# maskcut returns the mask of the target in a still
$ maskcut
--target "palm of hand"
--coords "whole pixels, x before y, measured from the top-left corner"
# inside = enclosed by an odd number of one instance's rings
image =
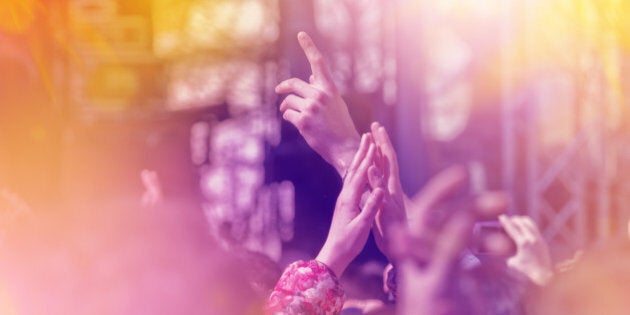
[[[509,217],[501,214],[499,220],[508,234],[515,242],[517,246],[517,250],[516,254],[507,260],[507,265],[514,270],[521,273],[537,284],[542,285],[546,284],[553,274],[552,269],[552,263],[547,244],[544,239],[535,223],[528,216],[517,216]]]
[[[551,260],[549,256],[546,244],[539,241],[531,241],[519,245],[518,251],[514,256],[510,257],[507,261],[508,266],[513,268],[531,277],[537,277],[539,273],[543,273],[551,268]]]

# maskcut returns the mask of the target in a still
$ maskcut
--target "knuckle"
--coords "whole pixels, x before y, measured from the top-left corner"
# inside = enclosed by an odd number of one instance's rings
[[[338,203],[338,207],[342,209],[346,209],[353,205],[345,198],[341,198]]]
[[[312,55],[311,59],[312,63],[317,64],[322,64],[324,60],[323,61],[323,57],[320,53],[316,53]]]
[[[286,113],[286,110],[289,104],[288,103],[287,99],[285,98],[281,103],[279,107],[279,110],[284,113]]]
[[[322,91],[316,91],[314,94],[314,95],[313,99],[317,101],[318,102],[323,103],[328,100],[326,99],[328,98],[327,94]]]
[[[315,114],[319,113],[321,108],[321,104],[317,102],[311,101],[313,102],[309,102],[306,106],[306,111],[310,114]]]
[[[295,122],[295,126],[300,130],[308,130],[310,126],[309,120],[304,117],[305,116],[300,116]]]
[[[320,103],[314,99],[306,98],[304,104],[305,102],[305,107],[308,108],[319,106]]]
[[[308,112],[310,112],[315,113],[319,111],[319,107],[321,106],[321,103],[313,99],[306,99],[304,104],[304,109]]]
[[[288,111],[284,111],[283,113],[282,111],[282,115],[283,119],[288,120],[289,120],[290,117],[289,116]]]

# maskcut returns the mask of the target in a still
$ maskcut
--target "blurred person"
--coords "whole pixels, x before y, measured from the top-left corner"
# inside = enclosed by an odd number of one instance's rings
[[[227,243],[228,251],[225,255],[230,258],[234,266],[244,266],[240,271],[254,294],[260,305],[265,301],[271,292],[282,271],[279,265],[266,255],[261,253],[250,250],[244,247],[239,243],[234,240]],[[164,206],[165,199],[157,172],[152,170],[144,169],[140,173],[140,180],[144,188],[140,201],[142,208],[153,209],[158,209]]]
[[[383,313],[383,310],[391,306],[387,304],[387,297],[383,287],[383,272],[386,267],[383,263],[373,260],[360,265],[350,266],[349,269],[341,280],[343,286],[346,294],[346,299],[341,313],[342,315]]]
[[[0,185],[7,187],[18,194],[32,206],[34,211],[56,199],[59,186],[55,185],[56,165],[60,156],[60,118],[58,108],[46,88],[27,39],[21,36],[13,36],[0,31],[0,68],[3,74],[0,78]]]
[[[622,244],[608,244],[601,248],[592,250],[584,254],[571,270],[556,275],[547,286],[538,292],[539,293],[531,302],[530,315],[552,315],[561,314],[584,315],[621,315],[630,313],[630,300],[628,296],[630,289],[630,247],[626,241]]]
[[[458,265],[461,253],[468,244],[473,223],[476,217],[492,215],[496,209],[480,209],[476,211],[448,211],[441,224],[437,225],[431,222],[434,209],[439,208],[439,204],[447,201],[451,196],[466,181],[466,175],[462,168],[451,167],[435,175],[412,200],[409,207],[410,219],[408,225],[401,225],[389,240],[395,258],[394,262],[399,270],[397,289],[397,314],[407,315],[418,314],[483,314],[485,306],[479,303],[476,297],[477,292],[470,290],[470,285],[462,289],[457,286],[463,281],[459,278],[461,270]],[[478,211],[492,211],[483,213]]]
[[[383,187],[386,193],[382,207],[377,215],[373,232],[379,248],[392,263],[397,264],[391,252],[390,238],[401,228],[418,229],[417,233],[427,233],[435,237],[434,231],[444,226],[451,213],[460,211],[469,213],[476,219],[484,219],[493,218],[507,208],[508,198],[506,194],[500,191],[489,191],[473,194],[467,191],[469,183],[469,174],[467,169],[461,166],[451,166],[431,177],[429,181],[412,200],[406,197],[401,187],[396,153],[384,127],[377,123],[373,123],[371,128],[376,135],[380,155],[378,161],[381,168],[386,170],[383,176],[372,176],[371,185],[375,187]],[[474,243],[484,242],[487,235],[470,235],[467,240],[467,246],[459,252],[457,261],[458,268],[462,270],[472,270],[486,262],[479,259],[471,248]],[[396,301],[397,271],[394,265],[386,274],[385,284],[392,301]],[[408,207],[427,209],[424,211],[415,211]],[[449,176],[453,182],[449,186],[441,182],[448,182]],[[424,225],[415,224],[412,222],[424,222]],[[495,278],[503,278],[503,275],[494,275]],[[487,270],[496,267],[492,265]]]
[[[368,172],[379,172],[373,162],[376,152],[375,145],[370,134],[366,134],[361,137],[361,141],[353,160],[346,169],[342,188],[337,200],[328,236],[321,250],[315,259],[310,261],[298,261],[291,264],[286,268],[269,298],[266,308],[267,314],[340,314],[344,299],[344,292],[339,280],[347,267],[363,248],[366,242],[376,214],[383,199],[383,190],[379,187],[374,187],[368,196],[364,204],[360,206],[361,197],[368,182]]]
[[[265,303],[275,286],[283,271],[279,265],[265,254],[247,249],[240,246],[235,248],[231,248],[230,251],[237,261],[247,267],[242,269],[244,276],[252,290],[261,303]]]
[[[474,303],[481,312],[475,314],[511,315],[526,314],[526,303],[530,296],[535,295],[542,287],[548,283],[553,275],[553,269],[548,246],[533,220],[526,216],[513,216],[499,215],[498,221],[482,222],[490,224],[485,232],[481,233],[474,229],[476,235],[473,247],[475,252],[475,256],[481,260],[479,264],[459,274],[459,286],[465,286],[469,287],[468,291],[476,292]]]
[[[150,209],[139,208],[135,201],[125,206],[118,203],[114,208],[99,205],[64,211],[52,209],[30,217],[12,230],[10,236],[0,249],[0,290],[17,314],[250,314],[260,314],[264,301],[258,298],[244,273],[251,265],[220,249],[207,233],[207,226],[200,211],[189,211],[169,202]]]
[[[443,227],[452,212],[465,212],[477,219],[485,219],[495,216],[507,207],[507,197],[503,192],[489,191],[474,195],[462,194],[469,181],[467,169],[459,166],[450,167],[431,178],[429,182],[411,202],[403,194],[399,184],[398,169],[395,152],[385,129],[376,123],[371,126],[380,136],[380,147],[382,154],[381,164],[389,166],[383,177],[374,177],[373,186],[383,185],[387,187],[383,206],[377,215],[374,232],[379,247],[394,265],[398,265],[396,258],[392,257],[391,248],[387,243],[400,227],[411,229],[419,229],[416,233],[426,233],[431,237],[438,238],[434,231]],[[518,280],[513,278],[502,268],[496,265],[495,261],[505,256],[497,255],[500,250],[493,250],[495,258],[490,260],[477,257],[478,253],[471,251],[471,246],[476,243],[484,242],[487,235],[469,235],[466,240],[468,246],[463,247],[457,255],[456,271],[445,289],[458,298],[454,298],[458,304],[465,305],[474,303],[481,314],[516,314],[515,310],[520,308],[519,302],[524,290]],[[403,276],[397,276],[397,268],[392,267],[387,273],[386,289],[389,293],[392,301],[396,301],[398,281]],[[405,204],[409,207],[428,209],[425,211],[405,210]],[[459,314],[475,314],[470,310],[464,307]],[[439,183],[450,177],[453,182],[448,185]],[[411,223],[418,221],[426,223],[422,225]],[[391,191],[397,191],[398,193],[387,195]],[[475,298],[464,298],[467,294]],[[420,196],[436,196],[431,198]],[[390,197],[397,194],[398,198]]]

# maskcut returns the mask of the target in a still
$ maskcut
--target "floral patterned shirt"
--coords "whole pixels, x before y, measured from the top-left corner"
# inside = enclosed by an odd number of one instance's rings
[[[343,305],[344,293],[340,283],[336,275],[324,264],[315,260],[309,261],[298,261],[291,264],[287,267],[277,283],[267,302],[265,313],[270,314],[339,314]]]

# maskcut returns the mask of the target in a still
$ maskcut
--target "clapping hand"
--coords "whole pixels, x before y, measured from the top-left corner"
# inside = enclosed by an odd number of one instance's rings
[[[387,240],[391,235],[393,229],[402,224],[406,224],[407,218],[405,203],[407,199],[402,189],[399,173],[399,168],[396,153],[385,128],[378,123],[374,122],[371,126],[372,135],[374,139],[377,149],[376,163],[378,167],[373,169],[369,174],[370,185],[373,187],[382,187],[385,192],[381,209],[377,213],[373,232],[377,246],[391,262],[393,258]]]
[[[339,278],[347,266],[360,252],[364,247],[370,232],[374,219],[383,199],[384,193],[383,189],[378,187],[372,189],[362,207],[360,207],[362,195],[368,182],[368,172],[376,167],[373,163],[376,149],[370,135],[363,135],[359,148],[345,176],[343,186],[337,200],[328,236],[326,241],[316,259],[325,264],[334,271]]]

